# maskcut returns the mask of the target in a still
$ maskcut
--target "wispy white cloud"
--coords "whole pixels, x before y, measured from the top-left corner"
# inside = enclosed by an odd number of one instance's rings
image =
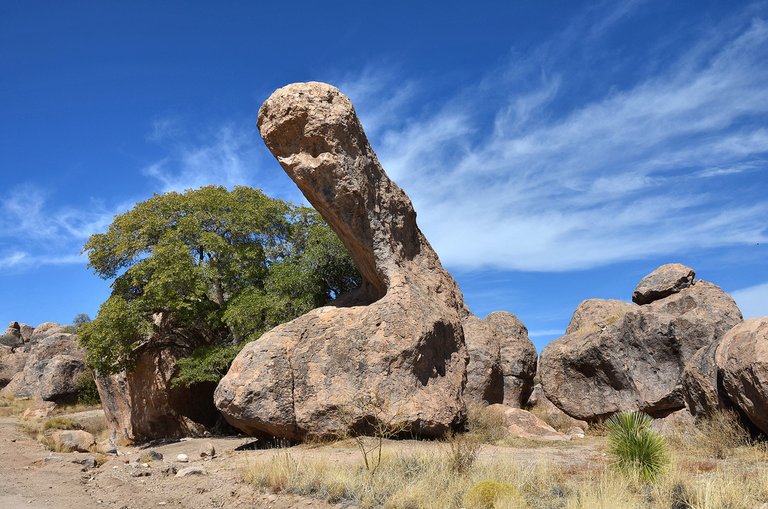
[[[447,265],[468,270],[482,266],[506,269],[555,271],[588,268],[615,262],[768,240],[768,204],[759,193],[741,194],[727,178],[751,171],[762,175],[756,186],[766,188],[768,133],[764,127],[768,114],[768,23],[749,12],[750,19],[728,20],[715,37],[693,41],[687,49],[643,79],[564,108],[562,104],[573,82],[590,80],[582,66],[567,65],[573,50],[550,46],[491,74],[499,81],[496,91],[489,87],[490,78],[480,78],[477,86],[458,91],[454,98],[425,112],[383,91],[357,97],[357,107],[364,121],[368,110],[378,111],[371,138],[387,171],[411,196],[418,211],[420,224]],[[621,7],[622,13],[608,12],[599,33],[631,15],[633,10]],[[392,128],[381,127],[383,118],[396,119]],[[567,37],[576,40],[580,32],[570,27]],[[589,30],[589,23],[581,23],[581,30]],[[366,75],[364,82],[378,82]],[[390,104],[382,113],[380,104]],[[409,84],[410,95],[417,87]]]
[[[768,316],[768,282],[730,292],[732,296],[741,310],[745,319]]]

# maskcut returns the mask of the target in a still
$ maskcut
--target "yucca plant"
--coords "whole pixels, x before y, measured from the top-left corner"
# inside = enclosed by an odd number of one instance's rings
[[[669,462],[666,440],[662,435],[652,429],[652,418],[641,412],[622,412],[614,415],[605,423],[608,433],[609,454],[613,457],[615,466],[624,473],[637,475],[645,481],[654,481],[665,468]]]

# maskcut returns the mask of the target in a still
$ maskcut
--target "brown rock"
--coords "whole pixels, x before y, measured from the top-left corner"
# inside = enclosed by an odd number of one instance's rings
[[[537,354],[534,346],[528,337],[527,329],[514,314],[504,312],[494,312],[482,320],[474,316],[467,317],[463,322],[464,336],[470,360],[467,369],[467,383],[464,393],[465,401],[489,404],[503,403],[511,407],[519,407],[526,402],[533,388],[533,378],[536,372]]]
[[[678,263],[673,263],[661,266],[643,278],[638,284],[633,293],[632,298],[633,302],[642,305],[664,298],[691,286],[694,282],[695,272],[690,268]]]
[[[39,338],[23,348],[27,353],[27,360],[22,371],[18,372],[0,393],[19,398],[25,398],[42,399],[59,403],[72,403],[76,398],[76,379],[85,371],[84,352],[77,343],[77,337],[73,334],[57,333]]]
[[[693,416],[687,409],[685,408],[675,411],[664,417],[653,419],[652,427],[656,431],[667,437],[679,437],[687,434],[690,435],[695,431],[695,420]]]
[[[201,435],[207,428],[215,425],[219,415],[212,403],[215,384],[197,384],[189,388],[171,386],[171,381],[176,371],[176,361],[191,354],[192,347],[173,345],[156,337],[138,352],[134,368],[130,371],[107,376],[101,375],[95,378],[108,427],[113,437],[137,441],[168,437],[177,437]]]
[[[362,275],[362,288],[331,306],[316,309],[263,335],[242,350],[215,391],[215,403],[230,423],[245,432],[297,439],[310,434],[325,435],[365,427],[366,418],[376,414],[389,424],[408,427],[417,436],[439,436],[463,422],[466,412],[462,397],[467,357],[461,321],[467,314],[460,291],[417,226],[415,212],[406,194],[386,176],[367,140],[350,101],[334,87],[320,83],[293,84],[276,91],[260,108],[258,125],[266,144],[291,178],[345,244]],[[365,408],[376,399],[376,409]]]
[[[24,341],[20,330],[20,326],[18,322],[11,322],[6,330],[3,335],[0,336],[0,346],[4,346],[13,348],[24,345]]]
[[[694,417],[710,416],[714,412],[728,407],[727,403],[718,387],[718,375],[715,360],[715,354],[720,342],[716,341],[698,350],[686,364],[681,377],[681,381],[686,407]]]
[[[58,430],[47,433],[46,436],[54,450],[62,452],[90,452],[91,448],[95,446],[95,438],[91,433],[81,430]]]
[[[0,345],[0,389],[6,386],[17,374],[23,370],[28,354],[21,349]]]
[[[45,322],[35,327],[30,336],[30,341],[38,341],[44,338],[53,334],[60,333],[64,332],[65,327],[57,323],[53,322]]]
[[[539,418],[530,412],[519,408],[513,408],[499,404],[489,405],[485,411],[490,412],[496,412],[502,415],[505,427],[512,436],[532,440],[557,441],[567,441],[571,439],[567,436],[558,432]]]
[[[582,323],[569,326],[569,333],[548,345],[542,352],[539,372],[546,395],[554,404],[573,417],[589,421],[599,420],[619,411],[640,410],[658,417],[684,407],[683,390],[678,382],[684,366],[697,350],[719,340],[729,329],[741,321],[741,314],[733,300],[717,286],[702,281],[660,300],[641,306],[623,306],[624,313],[606,321],[606,313],[621,309],[614,301],[585,301],[592,310],[577,309],[574,315]]]
[[[585,421],[576,419],[568,415],[561,410],[548,399],[542,388],[541,384],[536,384],[533,389],[532,393],[527,402],[526,409],[539,416],[546,422],[558,429],[568,429],[577,428],[585,431],[589,428],[589,424]],[[571,434],[570,430],[567,434]]]
[[[752,423],[757,428],[764,433],[768,433],[768,316],[745,321],[732,329],[722,339],[715,355],[715,359],[722,382],[722,388],[726,396]]]

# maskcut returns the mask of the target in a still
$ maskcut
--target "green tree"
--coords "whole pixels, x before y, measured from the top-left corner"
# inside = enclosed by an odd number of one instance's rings
[[[113,279],[111,296],[102,306],[96,319],[81,326],[80,333],[89,365],[101,372],[115,372],[130,367],[137,348],[149,340],[156,329],[155,319],[159,313],[172,320],[175,329],[195,337],[199,345],[190,357],[179,362],[178,383],[189,384],[200,381],[218,381],[244,342],[258,338],[265,331],[327,302],[334,297],[357,286],[361,279],[343,245],[315,211],[268,197],[255,188],[237,187],[231,191],[214,185],[182,193],[156,195],[115,218],[106,233],[92,235],[83,248],[89,257],[89,266],[102,278]]]

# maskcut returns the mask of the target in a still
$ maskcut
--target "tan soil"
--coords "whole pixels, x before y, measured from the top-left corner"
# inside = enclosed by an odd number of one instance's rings
[[[95,469],[85,470],[73,461],[89,455],[80,453],[52,453],[20,430],[18,417],[0,417],[0,509],[87,509],[91,508],[146,509],[157,507],[200,509],[219,508],[269,508],[280,509],[299,508],[314,509],[351,506],[347,504],[330,504],[314,499],[292,495],[264,493],[241,480],[242,472],[255,458],[272,456],[287,451],[296,459],[321,457],[331,462],[354,464],[361,462],[352,442],[313,447],[301,446],[284,449],[234,451],[239,447],[254,441],[247,437],[191,439],[150,447],[164,455],[164,460],[151,462],[147,468],[128,466],[151,448],[144,447],[119,447],[120,456],[109,456],[107,462]],[[603,461],[599,438],[575,443],[560,443],[527,448],[484,446],[481,461],[496,459],[531,465],[541,462],[568,466],[576,469],[591,468]],[[436,442],[400,441],[386,444],[388,450],[398,452],[425,450],[446,446]],[[163,468],[173,464],[178,467],[199,466],[206,469],[207,475],[179,478],[162,472]],[[206,442],[212,442],[218,454],[211,460],[199,459],[199,447]],[[99,411],[68,415],[82,421],[98,418]],[[176,463],[176,456],[181,453],[188,455],[190,463]],[[133,472],[149,472],[149,476],[133,477]]]

